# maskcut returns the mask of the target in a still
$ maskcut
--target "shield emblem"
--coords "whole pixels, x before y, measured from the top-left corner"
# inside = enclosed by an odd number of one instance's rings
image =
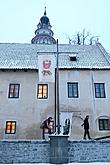
[[[43,63],[43,68],[48,69],[50,68],[51,64],[51,60],[44,60]]]

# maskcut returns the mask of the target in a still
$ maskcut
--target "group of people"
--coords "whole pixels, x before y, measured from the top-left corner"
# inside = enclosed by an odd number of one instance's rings
[[[53,133],[53,129],[54,125],[53,124],[54,122],[52,117],[48,117],[47,119],[43,121],[40,127],[42,130],[42,139],[45,139],[45,131],[47,128],[47,132],[49,135]],[[90,139],[91,139],[89,131],[89,123],[88,118],[89,120],[89,115],[87,115],[84,120],[83,124],[81,126],[85,127],[84,128],[84,134],[83,139],[86,139],[87,136],[89,140]],[[66,119],[65,122],[64,130],[63,135],[68,135],[69,134],[70,124],[70,119]]]

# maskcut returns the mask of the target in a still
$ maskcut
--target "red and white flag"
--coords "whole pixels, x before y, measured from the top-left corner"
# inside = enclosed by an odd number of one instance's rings
[[[45,55],[39,54],[38,56],[38,60],[39,74],[39,82],[55,82],[55,56],[53,55]]]

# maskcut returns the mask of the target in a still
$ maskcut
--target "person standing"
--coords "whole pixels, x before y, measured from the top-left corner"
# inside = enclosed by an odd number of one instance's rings
[[[45,139],[45,129],[48,129],[48,133],[51,134],[52,133],[51,122],[53,122],[53,118],[51,117],[50,117],[45,120],[43,122],[40,127],[42,130],[42,139]]]
[[[87,115],[84,120],[84,123],[80,126],[84,126],[84,135],[83,139],[86,139],[86,136],[88,136],[88,139],[91,139],[89,131],[89,123],[88,118],[89,120],[89,115]]]

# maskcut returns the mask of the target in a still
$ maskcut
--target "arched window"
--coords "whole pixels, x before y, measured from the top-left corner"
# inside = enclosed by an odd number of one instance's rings
[[[47,43],[47,38],[45,38],[44,41],[44,43],[48,44]]]
[[[43,42],[43,38],[41,38],[39,43],[42,44]]]
[[[102,116],[98,118],[99,131],[103,131],[110,130],[110,117],[106,116]]]

